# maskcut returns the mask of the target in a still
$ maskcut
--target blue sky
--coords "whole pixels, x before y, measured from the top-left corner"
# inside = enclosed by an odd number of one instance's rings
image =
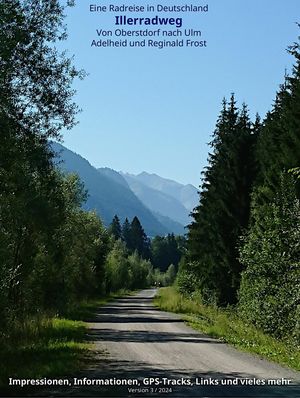
[[[184,183],[199,185],[201,172],[206,163],[209,148],[207,144],[210,140],[221,106],[222,99],[234,92],[239,104],[246,101],[253,117],[257,111],[262,117],[270,109],[279,85],[283,80],[285,69],[291,70],[293,58],[285,52],[288,45],[295,41],[300,32],[296,25],[300,18],[299,0],[209,0],[202,2],[198,0],[185,2],[178,0],[123,2],[119,0],[103,0],[99,1],[77,0],[76,8],[69,9],[67,19],[69,38],[64,44],[70,55],[74,54],[76,66],[84,68],[89,75],[84,81],[76,83],[76,100],[83,111],[78,118],[80,123],[71,131],[64,133],[64,145],[86,158],[96,167],[108,167],[136,174],[145,170]],[[161,50],[152,48],[91,48],[92,39],[97,39],[96,28],[114,28],[114,14],[89,13],[89,4],[160,4],[179,5],[184,4],[209,5],[209,12],[205,14],[166,14],[162,16],[182,16],[185,27],[201,30],[209,45],[206,49],[191,48],[166,48]]]

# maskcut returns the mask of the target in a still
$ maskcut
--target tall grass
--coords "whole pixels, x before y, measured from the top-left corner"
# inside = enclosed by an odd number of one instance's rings
[[[95,312],[98,307],[117,297],[128,294],[128,291],[123,290],[99,299],[81,302],[65,313],[63,317],[51,316],[44,314],[19,320],[11,321],[9,327],[4,330],[0,331],[0,395],[4,392],[9,391],[8,386],[8,381],[9,377],[16,378],[25,378],[64,377],[71,375],[85,367],[87,360],[91,360],[94,354],[93,348],[92,344],[86,341],[87,323],[85,322],[93,317]]]
[[[195,296],[191,298],[185,297],[178,292],[174,287],[160,288],[154,300],[154,304],[163,310],[182,314],[183,319],[187,321],[189,325],[195,329],[233,345],[244,351],[257,354],[275,362],[285,365],[300,371],[300,347],[291,341],[285,340],[278,340],[264,333],[250,324],[241,319],[233,308],[221,309],[217,307],[202,305],[200,296]]]
[[[5,391],[8,385],[8,378],[35,378],[61,376],[65,376],[79,369],[84,359],[89,354],[89,345],[84,342],[86,327],[84,323],[80,321],[74,321],[66,319],[50,318],[45,316],[28,319],[21,322],[16,321],[10,325],[10,330],[2,334],[0,338],[1,349],[0,352],[0,388]]]

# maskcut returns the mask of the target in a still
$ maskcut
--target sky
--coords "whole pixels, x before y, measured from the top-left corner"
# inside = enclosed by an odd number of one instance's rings
[[[209,148],[208,144],[221,108],[222,98],[229,98],[233,91],[239,104],[247,102],[252,118],[258,112],[262,117],[270,110],[279,86],[283,81],[285,70],[291,71],[294,60],[286,51],[287,46],[296,41],[300,33],[296,23],[300,21],[299,0],[192,0],[185,2],[181,0],[139,0],[131,2],[119,0],[76,0],[76,6],[67,12],[68,38],[64,45],[70,55],[74,55],[75,65],[89,73],[83,81],[75,82],[74,86],[77,91],[75,99],[82,111],[78,116],[79,123],[72,131],[64,132],[64,145],[87,159],[94,167],[107,167],[135,174],[145,171],[158,174],[185,184],[190,183],[199,187],[202,169],[206,165]],[[113,48],[91,47],[92,39],[98,40],[96,29],[106,28],[114,30],[114,13],[90,13],[89,4],[104,5],[114,4],[139,5],[180,5],[189,4],[209,6],[209,13],[178,13],[164,13],[163,17],[183,17],[183,28],[191,28],[202,31],[202,40],[207,40],[207,48]],[[131,17],[137,14],[119,13]]]

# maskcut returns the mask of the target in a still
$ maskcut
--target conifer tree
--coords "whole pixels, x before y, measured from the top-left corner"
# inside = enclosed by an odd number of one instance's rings
[[[209,156],[209,164],[203,174],[202,190],[199,204],[193,214],[194,220],[189,228],[188,240],[190,267],[190,271],[198,277],[203,296],[209,300],[213,297],[218,304],[236,303],[236,295],[240,281],[241,265],[238,259],[238,253],[237,249],[239,237],[242,231],[248,224],[250,204],[250,194],[255,172],[254,161],[254,149],[257,136],[258,125],[252,126],[246,105],[243,105],[242,110],[238,111],[233,94],[229,103],[223,102],[223,108],[218,120],[211,144],[212,152]]]
[[[130,242],[129,249],[133,252],[136,250],[140,256],[146,259],[150,258],[150,243],[148,238],[143,229],[138,217],[135,216],[132,221],[131,223],[130,236]]]
[[[299,329],[300,316],[299,311],[299,291],[300,275],[299,252],[299,179],[292,180],[291,174],[299,175],[300,151],[300,41],[289,47],[290,54],[294,56],[296,61],[293,69],[292,76],[285,76],[285,80],[277,94],[273,109],[267,114],[259,136],[257,148],[257,157],[259,170],[252,196],[251,211],[251,224],[249,230],[244,235],[240,251],[244,270],[242,274],[242,281],[239,293],[239,308],[244,317],[267,332],[279,337],[285,337],[294,338],[298,344],[300,340]]]
[[[122,230],[119,218],[116,214],[113,219],[111,225],[110,223],[109,231],[115,239],[116,240],[121,239],[122,237]]]
[[[124,222],[122,226],[122,239],[125,243],[126,247],[129,249],[131,246],[131,227],[128,218],[126,217]]]
[[[177,268],[179,262],[183,254],[184,250],[181,246],[185,244],[184,238],[180,237],[181,238],[175,238],[174,234],[169,234],[165,237],[157,236],[153,239],[151,243],[152,257],[153,265],[158,268],[164,273],[170,265],[172,264]]]
[[[267,115],[258,142],[258,147],[259,177],[256,183],[256,198],[258,205],[267,204],[272,202],[280,186],[280,178],[282,172],[299,166],[300,162],[300,116],[299,112],[300,104],[300,40],[289,47],[288,52],[295,58],[295,62],[291,76],[285,76],[285,80],[277,94],[273,109]]]

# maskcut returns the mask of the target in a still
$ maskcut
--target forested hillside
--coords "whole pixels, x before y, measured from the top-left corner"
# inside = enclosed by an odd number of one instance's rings
[[[185,294],[200,293],[203,302],[220,306],[235,305],[242,317],[268,333],[281,338],[293,338],[299,342],[300,303],[300,218],[299,189],[300,139],[300,46],[299,41],[288,48],[295,61],[291,76],[286,76],[270,111],[262,121],[258,116],[251,122],[248,110],[245,104],[239,110],[233,94],[229,101],[224,100],[211,143],[211,149],[207,167],[202,174],[200,201],[193,214],[193,221],[189,227],[188,240],[188,252],[178,278],[179,290]]]
[[[88,196],[83,208],[87,210],[95,210],[106,226],[109,224],[116,213],[124,221],[126,217],[131,218],[138,216],[145,228],[148,236],[162,235],[166,234],[170,231],[158,221],[148,208],[141,202],[131,190],[122,176],[112,170],[106,169],[96,169],[85,159],[61,145],[53,142],[51,146],[56,154],[55,162],[59,168],[69,173],[76,173],[80,178],[88,192]]]

